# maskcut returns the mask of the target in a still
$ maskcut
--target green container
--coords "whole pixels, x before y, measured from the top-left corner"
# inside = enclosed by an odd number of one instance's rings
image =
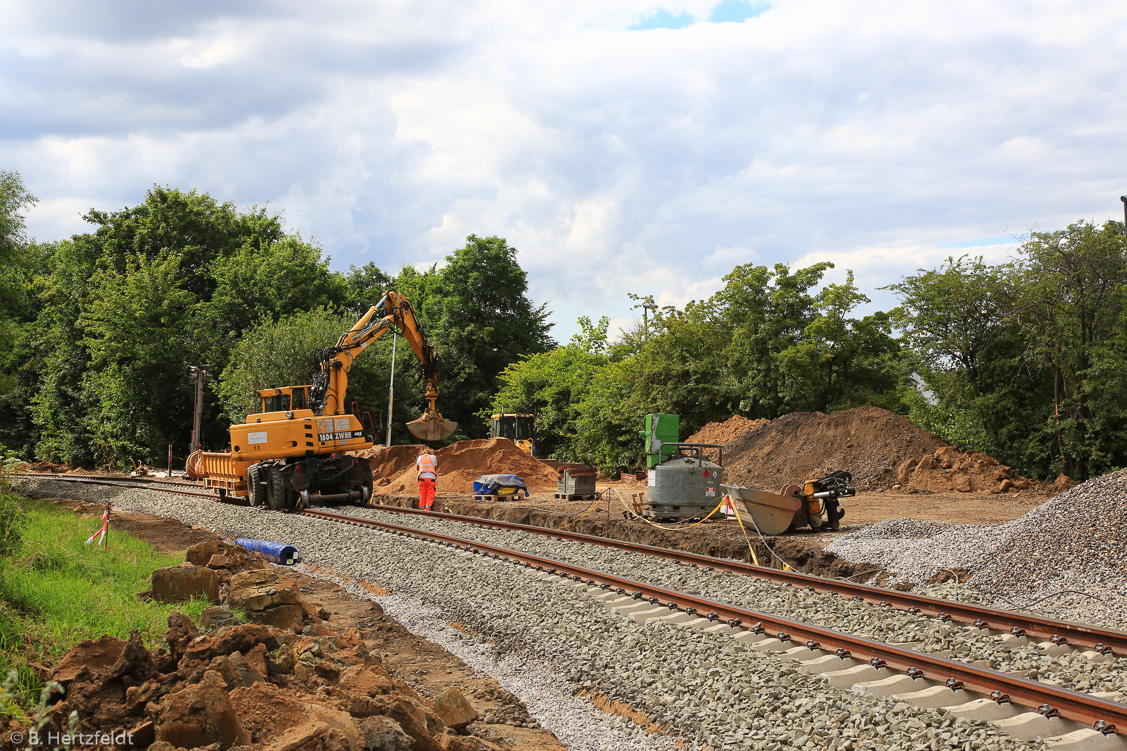
[[[671,457],[675,451],[674,447],[665,448],[663,444],[676,444],[679,439],[679,416],[670,414],[648,414],[645,418],[645,429],[639,433],[644,439],[647,458],[647,467],[651,469]]]

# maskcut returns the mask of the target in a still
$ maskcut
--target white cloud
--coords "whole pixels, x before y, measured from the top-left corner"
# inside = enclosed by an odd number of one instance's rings
[[[835,262],[834,281],[850,267],[867,293],[903,274],[976,249],[949,244],[1089,219],[1121,218],[1127,99],[1119,62],[1127,51],[1127,6],[1106,2],[1016,3],[779,0],[743,23],[706,23],[716,0],[603,3],[428,2],[198,3],[143,12],[136,0],[4,4],[7,23],[0,33],[0,169],[18,169],[42,203],[28,215],[30,232],[43,241],[85,230],[80,213],[135,204],[154,183],[207,191],[219,199],[283,211],[289,228],[320,241],[338,269],[371,261],[387,269],[438,261],[471,234],[504,236],[519,252],[534,297],[552,302],[559,338],[566,341],[579,314],[632,321],[628,291],[679,304],[710,295],[735,264]],[[698,20],[684,29],[628,30],[660,9]]]

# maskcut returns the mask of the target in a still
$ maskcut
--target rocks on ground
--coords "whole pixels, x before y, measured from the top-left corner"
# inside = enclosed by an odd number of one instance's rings
[[[1123,629],[1127,602],[1127,528],[1127,470],[1121,470],[1085,482],[1059,494],[1015,520],[995,525],[970,525],[890,519],[839,538],[827,549],[848,561],[867,561],[885,567],[893,579],[922,583],[949,568],[969,572],[968,585],[1006,608],[1037,606],[1039,610],[1073,620],[1098,622]]]
[[[90,731],[112,727],[132,733],[134,746],[164,751],[199,748],[227,749],[241,747],[284,750],[351,751],[383,749],[387,751],[488,751],[496,747],[476,737],[460,734],[479,714],[456,688],[438,694],[433,706],[410,687],[392,678],[380,657],[378,641],[364,640],[355,628],[341,634],[328,628],[318,614],[319,606],[300,600],[294,586],[282,607],[276,604],[279,580],[272,570],[252,567],[231,575],[223,596],[253,618],[292,604],[302,616],[283,625],[262,622],[227,625],[202,633],[185,614],[172,614],[162,649],[146,650],[137,631],[126,642],[109,636],[81,642],[64,656],[50,677],[65,688],[64,698],[51,706],[48,729],[69,730],[72,712],[77,714],[79,730]],[[221,542],[210,553],[198,545],[192,558],[223,556],[252,564]],[[254,592],[244,598],[239,591]]]

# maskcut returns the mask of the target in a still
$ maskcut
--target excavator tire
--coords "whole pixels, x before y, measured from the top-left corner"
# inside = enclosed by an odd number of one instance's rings
[[[267,495],[271,509],[276,510],[286,510],[293,506],[292,492],[287,486],[283,472],[281,467],[277,466],[269,467],[269,478]]]
[[[266,490],[263,484],[262,469],[259,465],[254,465],[249,468],[247,481],[248,485],[248,496],[251,507],[266,506]]]

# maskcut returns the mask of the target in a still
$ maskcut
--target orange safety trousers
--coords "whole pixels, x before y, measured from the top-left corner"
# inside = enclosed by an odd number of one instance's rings
[[[426,510],[431,510],[434,501],[435,495],[436,480],[432,478],[419,478],[420,502],[420,508]]]

